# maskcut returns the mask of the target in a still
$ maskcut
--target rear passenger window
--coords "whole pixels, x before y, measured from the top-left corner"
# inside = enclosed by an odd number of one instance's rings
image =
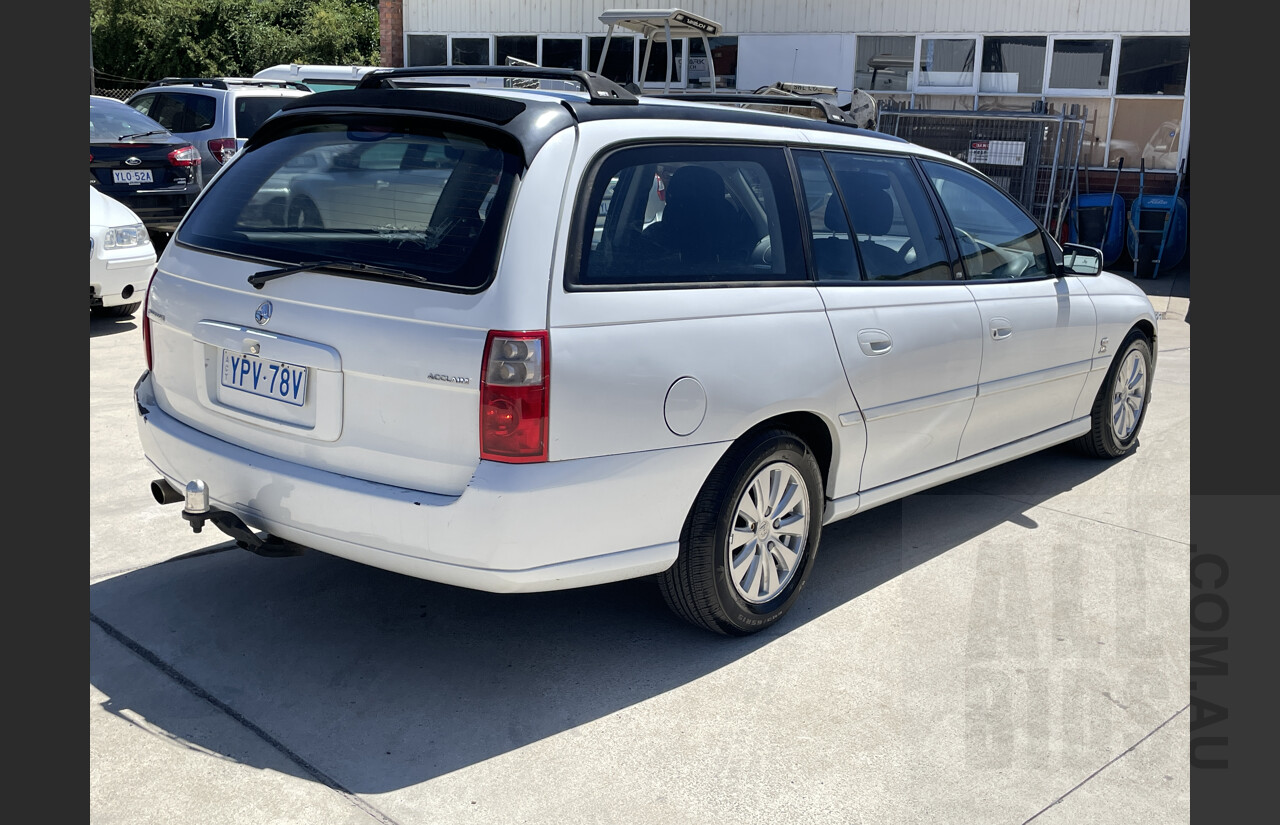
[[[848,214],[865,278],[869,280],[951,281],[949,257],[942,240],[941,230],[924,187],[909,158],[826,151],[825,156],[832,170]]]
[[[570,262],[568,280],[571,285],[602,286],[793,281],[807,278],[800,249],[799,222],[790,175],[782,148],[672,145],[629,148],[607,156],[595,169],[579,211],[581,228],[577,260]]]
[[[860,270],[846,212],[829,170],[820,153],[813,151],[794,151],[793,155],[799,172],[809,221],[811,250],[813,254],[815,271],[819,282],[860,280]]]
[[[139,97],[130,104],[146,114],[172,132],[191,132],[202,131],[212,128],[216,118],[216,99],[205,95],[165,92],[147,97]]]
[[[266,119],[277,112],[286,103],[292,98],[282,97],[238,97],[235,102],[235,121],[236,137],[245,139],[249,138]]]

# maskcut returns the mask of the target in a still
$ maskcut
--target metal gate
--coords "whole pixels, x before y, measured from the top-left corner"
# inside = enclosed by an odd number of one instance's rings
[[[877,129],[967,162],[982,171],[1022,204],[1059,238],[1063,221],[1076,185],[1076,171],[1082,146],[1085,117],[1054,113],[892,109],[880,109]]]

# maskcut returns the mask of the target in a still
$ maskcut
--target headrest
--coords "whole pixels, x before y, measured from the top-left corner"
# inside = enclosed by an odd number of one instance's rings
[[[723,200],[725,193],[724,182],[718,173],[706,167],[690,165],[681,167],[675,171],[666,187],[665,196],[667,203],[703,203],[716,199]]]
[[[837,172],[836,176],[849,209],[855,232],[862,234],[879,235],[886,234],[893,224],[894,212],[893,200],[888,191],[889,185],[888,176],[882,173],[855,171],[851,172]]]

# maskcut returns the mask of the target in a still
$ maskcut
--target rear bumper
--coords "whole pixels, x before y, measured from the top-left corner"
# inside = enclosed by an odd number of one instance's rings
[[[224,442],[185,425],[157,408],[147,372],[135,387],[137,425],[144,453],[160,474],[179,490],[196,477],[207,483],[212,507],[233,512],[251,527],[301,545],[372,566],[428,580],[493,592],[533,592],[592,585],[658,573],[675,561],[680,530],[699,488],[728,445],[708,444],[620,455],[523,465],[481,461],[465,492],[455,497],[374,483],[281,460]]]

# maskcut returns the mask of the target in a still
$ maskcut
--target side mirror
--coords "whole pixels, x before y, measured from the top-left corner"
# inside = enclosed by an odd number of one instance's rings
[[[1103,252],[1097,248],[1080,244],[1066,243],[1063,247],[1063,258],[1062,263],[1066,274],[1082,276],[1095,276],[1101,273],[1103,268]]]

